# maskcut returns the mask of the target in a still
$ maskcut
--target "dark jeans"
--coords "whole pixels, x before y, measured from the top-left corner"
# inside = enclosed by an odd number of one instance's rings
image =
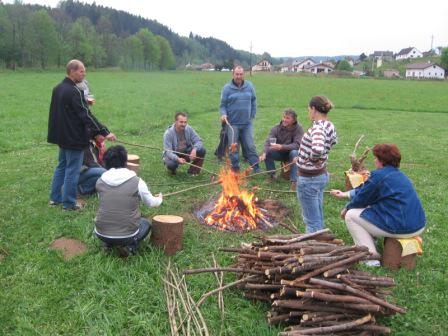
[[[58,164],[54,172],[51,189],[50,200],[57,203],[62,203],[64,208],[69,209],[76,206],[77,187],[84,154],[83,150],[64,149],[66,148],[59,148]]]
[[[291,162],[298,154],[298,150],[293,150],[289,151],[269,151],[266,155],[265,163],[267,171],[275,170],[275,161]],[[297,178],[297,171],[298,169],[297,164],[291,164],[290,167],[290,182],[296,182]],[[271,173],[274,174],[276,173]]]
[[[136,249],[141,241],[147,237],[151,229],[151,225],[150,221],[144,218],[140,218],[139,223],[139,232],[135,236],[128,238],[108,238],[97,234],[97,237],[102,241],[109,247],[114,246],[128,246],[132,247]]]
[[[189,156],[188,155],[191,151],[191,150],[184,154],[177,154],[176,152],[176,155],[183,158],[188,162],[190,162],[198,167],[191,166],[188,170],[189,175],[190,174],[198,174],[201,170],[202,164],[203,166],[204,159],[206,152],[205,148],[202,148],[198,149],[196,154],[196,158],[191,161]],[[170,159],[166,157],[165,156],[164,161],[164,162],[166,166],[170,171],[175,172],[179,165],[179,163]]]

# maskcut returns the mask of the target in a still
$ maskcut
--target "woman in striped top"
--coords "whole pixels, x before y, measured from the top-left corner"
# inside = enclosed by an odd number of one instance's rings
[[[337,142],[337,134],[334,126],[327,118],[328,112],[332,109],[333,105],[325,96],[316,96],[311,99],[308,107],[309,117],[312,121],[312,125],[305,134],[302,139],[297,160],[298,170],[297,196],[301,205],[303,220],[306,226],[306,232],[314,232],[324,228],[323,204],[323,192],[329,180],[328,174],[326,169],[329,151]]]

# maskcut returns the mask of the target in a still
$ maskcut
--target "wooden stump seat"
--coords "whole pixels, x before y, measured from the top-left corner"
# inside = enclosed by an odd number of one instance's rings
[[[382,265],[392,270],[398,270],[401,266],[408,270],[413,270],[416,265],[416,253],[412,254],[402,257],[402,247],[399,241],[395,238],[384,237],[384,248],[382,260]]]

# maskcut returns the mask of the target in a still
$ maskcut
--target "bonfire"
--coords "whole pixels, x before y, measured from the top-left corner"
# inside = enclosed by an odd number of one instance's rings
[[[203,220],[207,225],[214,226],[219,230],[242,231],[254,230],[263,227],[273,227],[266,218],[261,209],[256,206],[256,198],[253,192],[246,190],[242,190],[243,181],[246,173],[236,173],[230,170],[228,166],[221,169],[220,178],[223,190],[212,210]]]

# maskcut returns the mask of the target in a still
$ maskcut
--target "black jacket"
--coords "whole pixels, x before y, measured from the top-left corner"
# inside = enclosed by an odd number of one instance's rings
[[[87,130],[90,129],[106,137],[110,133],[106,127],[99,123],[90,111],[87,103],[85,100],[83,92],[79,89],[71,79],[65,78],[62,82],[53,89],[49,115],[48,128],[48,133],[47,142],[56,144],[63,148],[72,149],[77,149],[81,150],[88,146],[89,142],[89,134]]]

